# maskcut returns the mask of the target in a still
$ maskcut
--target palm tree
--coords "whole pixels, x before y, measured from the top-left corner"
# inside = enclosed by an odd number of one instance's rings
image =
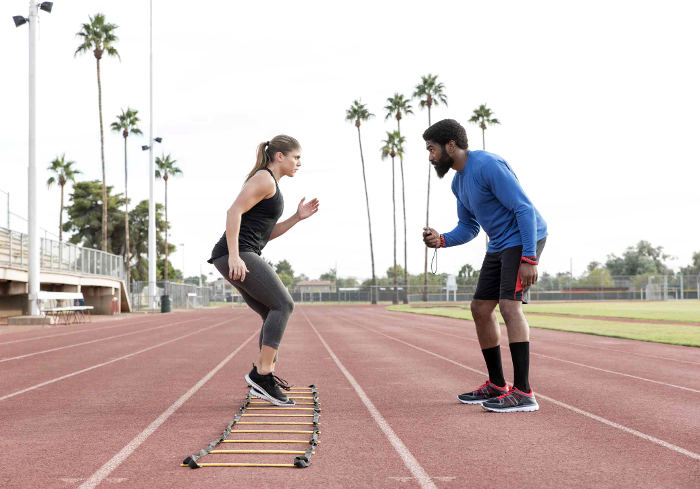
[[[102,108],[102,94],[100,62],[105,51],[110,56],[120,57],[114,45],[118,39],[114,33],[118,26],[114,24],[106,23],[104,15],[98,12],[94,17],[89,17],[90,22],[82,24],[81,30],[75,35],[82,38],[82,42],[75,51],[74,56],[85,52],[92,51],[96,59],[97,71],[98,95],[98,100],[100,131],[101,152],[103,201],[102,224],[102,247],[103,251],[107,251],[107,210],[106,177],[104,151],[104,142]]]
[[[394,261],[393,270],[394,296],[392,300],[392,304],[398,304],[397,271],[396,248],[396,214],[395,193],[394,160],[397,155],[402,156],[403,152],[403,145],[405,138],[401,137],[397,130],[392,132],[387,132],[387,139],[383,141],[384,145],[381,149],[381,155],[382,159],[386,159],[387,157],[391,157],[392,165],[392,183],[393,225]]]
[[[447,96],[443,93],[444,87],[443,83],[437,82],[437,76],[429,74],[421,77],[421,83],[416,87],[412,98],[419,98],[421,108],[428,107],[428,126],[431,126],[431,109],[433,105],[437,106],[441,103],[447,106]],[[424,249],[424,282],[423,301],[427,301],[428,265],[428,251],[427,246]],[[426,213],[426,227],[429,226],[430,181],[431,175],[431,168],[428,164],[427,196]]]
[[[358,132],[358,138],[361,158],[363,179],[366,198],[366,202],[368,218],[369,234],[372,274],[372,279],[373,287],[370,295],[372,304],[376,304],[377,300],[376,296],[377,292],[377,281],[375,273],[375,267],[373,251],[372,229],[370,215],[370,210],[367,186],[364,160],[362,148],[360,129],[361,122],[365,121],[374,116],[367,110],[365,105],[356,100],[346,112],[346,120],[350,121],[354,121]]]
[[[64,186],[69,182],[75,182],[75,176],[81,172],[78,170],[71,167],[76,163],[72,161],[65,162],[65,153],[60,158],[56,157],[47,169],[55,174],[46,181],[49,189],[54,183],[58,183],[61,189],[60,217],[59,220],[59,242],[62,242],[62,232],[64,203]]]
[[[125,204],[125,253],[126,275],[126,283],[128,288],[129,280],[130,254],[129,220],[128,203],[128,176],[127,153],[127,139],[130,133],[138,135],[143,133],[138,127],[139,120],[138,115],[138,111],[127,107],[126,111],[122,110],[118,116],[116,121],[112,122],[111,129],[116,132],[121,132],[124,139],[124,158],[125,180],[125,192],[124,196]]]
[[[473,114],[469,121],[470,122],[478,124],[482,131],[482,149],[486,150],[485,149],[485,131],[488,125],[500,124],[497,118],[491,118],[493,114],[491,110],[487,108],[485,104],[481,104],[478,108],[473,111]]]
[[[397,132],[400,138],[400,122],[402,118],[402,114],[413,114],[412,107],[409,99],[406,99],[402,94],[395,93],[394,96],[387,99],[387,106],[384,107],[387,112],[385,119],[394,116],[397,121]],[[406,218],[405,195],[405,184],[403,164],[403,150],[400,155],[400,163],[403,203],[404,225],[404,295],[403,302],[408,304],[408,282],[407,259],[407,241]]]
[[[171,160],[169,153],[167,156],[156,157],[155,161],[157,168],[155,174],[156,178],[164,180],[165,184],[165,252],[164,275],[164,279],[167,283],[168,277],[168,230],[169,226],[168,217],[168,198],[167,187],[169,176],[174,176],[181,175],[182,171],[177,167],[175,166],[176,160]]]

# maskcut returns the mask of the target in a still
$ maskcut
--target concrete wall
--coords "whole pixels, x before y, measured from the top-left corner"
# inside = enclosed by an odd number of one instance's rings
[[[117,312],[121,311],[121,294],[118,288],[104,287],[82,286],[82,291],[86,305],[94,307],[93,314],[107,315],[112,314],[112,308],[113,298],[117,298]]]

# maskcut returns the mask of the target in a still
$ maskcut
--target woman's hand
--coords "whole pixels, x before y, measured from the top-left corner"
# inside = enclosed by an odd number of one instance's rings
[[[235,280],[239,280],[239,278],[242,283],[245,279],[246,273],[248,273],[248,270],[244,261],[239,256],[235,256],[229,255],[228,263],[229,267],[229,278]]]
[[[303,220],[311,216],[317,212],[319,207],[319,202],[317,198],[315,198],[309,202],[305,204],[305,197],[300,200],[296,214],[299,220]]]

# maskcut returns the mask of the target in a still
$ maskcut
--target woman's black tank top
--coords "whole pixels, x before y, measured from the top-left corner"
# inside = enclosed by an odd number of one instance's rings
[[[283,212],[284,204],[282,195],[273,173],[268,167],[263,169],[268,171],[275,181],[276,192],[272,197],[262,200],[242,215],[239,237],[239,252],[254,252],[259,255],[267,243],[274,227]],[[211,257],[207,262],[212,263],[215,259],[228,254],[228,248],[226,236],[226,231],[213,249]]]

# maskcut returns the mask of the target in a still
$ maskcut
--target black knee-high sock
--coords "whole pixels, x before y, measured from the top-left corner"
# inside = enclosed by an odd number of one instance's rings
[[[489,380],[496,385],[500,387],[505,386],[506,383],[504,378],[501,359],[500,346],[489,348],[481,350],[486,363],[489,375]]]
[[[518,389],[526,393],[530,393],[529,376],[529,342],[518,342],[509,344],[514,370],[514,386]]]

